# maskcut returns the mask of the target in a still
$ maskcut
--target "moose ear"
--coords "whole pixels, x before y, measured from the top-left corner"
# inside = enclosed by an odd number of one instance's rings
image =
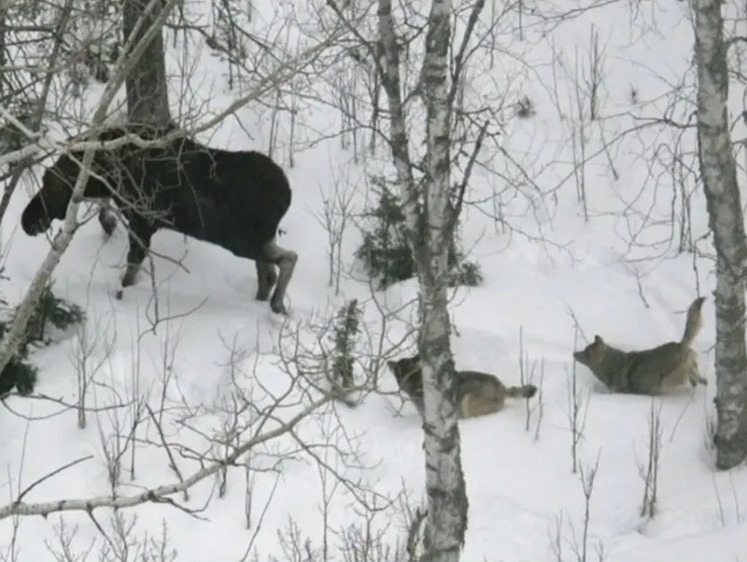
[[[387,361],[387,365],[390,370],[395,371],[396,369],[396,363],[397,362],[389,360],[391,361]]]
[[[595,335],[594,342],[596,344],[602,344],[604,343],[602,339],[599,335]]]

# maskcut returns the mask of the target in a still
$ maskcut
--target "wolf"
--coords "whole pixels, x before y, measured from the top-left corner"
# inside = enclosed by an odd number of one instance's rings
[[[513,398],[523,397],[529,399],[537,393],[537,387],[531,384],[520,386],[505,387],[497,377],[486,373],[475,371],[456,371],[456,382],[458,414],[460,418],[468,418],[481,416],[497,412],[503,408],[506,397]],[[397,381],[399,388],[409,397],[420,414],[423,418],[424,406],[422,374],[419,355],[386,362]]]
[[[573,353],[573,359],[591,370],[595,377],[613,392],[647,395],[659,395],[688,382],[694,387],[700,384],[707,385],[706,379],[700,376],[696,353],[689,347],[703,324],[701,310],[705,297],[699,297],[692,302],[688,309],[684,334],[679,342],[669,342],[654,348],[640,351],[623,351],[606,344],[600,336],[596,335],[593,342],[584,349]]]

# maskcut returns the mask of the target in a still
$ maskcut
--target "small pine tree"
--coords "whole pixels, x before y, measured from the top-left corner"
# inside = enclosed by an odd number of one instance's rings
[[[363,232],[363,242],[354,255],[363,262],[369,276],[378,279],[378,288],[382,290],[397,282],[412,278],[415,274],[415,265],[407,239],[405,227],[405,218],[399,198],[390,190],[385,179],[380,177],[373,177],[372,182],[379,191],[379,199],[378,206],[366,215],[374,219],[374,230]],[[463,254],[457,250],[456,241],[449,250],[449,265],[451,270],[448,282],[450,286],[466,285],[476,286],[482,283],[483,278],[478,263],[468,262]]]
[[[33,365],[26,362],[28,355],[28,342],[25,338],[19,346],[18,350],[5,367],[0,375],[0,397],[7,395],[15,388],[19,394],[25,395],[32,392],[37,381],[38,369]],[[13,319],[0,321],[0,341],[4,338],[7,330]],[[7,304],[2,300],[3,305]]]
[[[38,342],[47,344],[52,341],[44,336],[46,328],[50,324],[59,330],[64,330],[75,324],[82,322],[85,318],[85,314],[79,306],[58,298],[54,295],[50,284],[46,287],[29,320],[24,337],[15,355],[9,362],[0,374],[0,397],[8,394],[15,388],[19,394],[26,395],[33,392],[37,379],[38,370],[35,366],[27,362],[30,344]],[[0,320],[0,341],[4,336],[13,319],[13,314],[7,320]],[[0,305],[7,306],[5,301],[0,300]]]
[[[84,313],[78,305],[66,301],[53,295],[51,283],[44,289],[27,325],[26,334],[26,342],[34,342],[49,343],[45,338],[45,330],[49,324],[60,330],[64,330],[73,325],[82,322],[85,317]]]
[[[26,357],[22,357],[14,356],[3,370],[0,376],[0,397],[7,395],[15,388],[18,393],[22,395],[27,395],[33,392],[37,380],[38,370],[34,365],[30,364],[25,361]]]
[[[407,240],[404,225],[405,218],[399,200],[387,187],[382,178],[373,178],[373,183],[379,187],[380,191],[378,206],[367,214],[375,220],[374,230],[370,232],[363,231],[363,243],[356,252],[356,257],[362,260],[370,277],[379,277],[379,289],[384,289],[394,283],[411,278],[415,271],[415,266]]]
[[[353,368],[354,361],[353,354],[356,339],[359,332],[361,312],[357,299],[352,299],[338,311],[335,329],[335,354],[333,366],[333,383],[344,389],[349,389],[354,385]]]
[[[466,259],[462,254],[457,252],[455,261],[456,265],[452,267],[449,275],[449,279],[448,283],[450,287],[461,286],[478,286],[482,284],[483,278],[479,264],[475,262],[466,261]]]

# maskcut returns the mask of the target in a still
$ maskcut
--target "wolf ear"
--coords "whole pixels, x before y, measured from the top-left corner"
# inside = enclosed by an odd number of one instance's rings
[[[596,344],[602,344],[604,343],[602,338],[598,335],[595,335],[594,342]]]

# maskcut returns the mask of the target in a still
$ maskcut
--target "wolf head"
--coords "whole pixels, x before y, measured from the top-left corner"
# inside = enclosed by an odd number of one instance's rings
[[[418,394],[422,394],[422,376],[419,355],[407,358],[403,358],[396,361],[388,361],[387,365],[393,374],[401,390],[410,395],[414,393]]]
[[[608,347],[601,337],[599,335],[595,335],[594,342],[588,345],[584,350],[574,352],[573,356],[576,361],[587,367],[594,372],[596,367],[600,366],[603,362],[607,354]]]
[[[396,361],[388,361],[387,365],[392,372],[396,380],[401,391],[407,395],[422,417],[424,406],[422,374],[419,354],[409,358],[403,358]]]

